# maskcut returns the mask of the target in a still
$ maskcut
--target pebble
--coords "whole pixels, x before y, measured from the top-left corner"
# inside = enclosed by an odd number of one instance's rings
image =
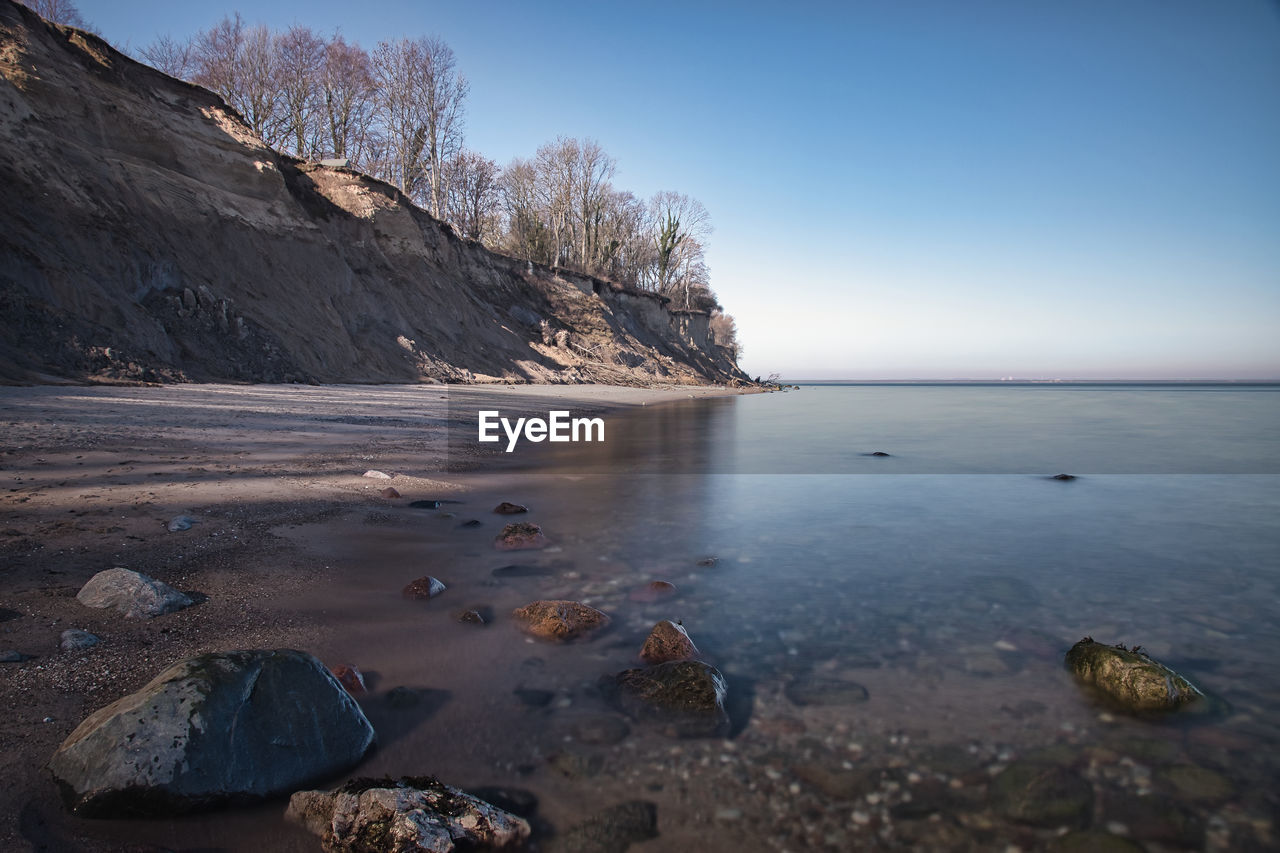
[[[15,650],[6,650],[4,651],[0,651],[0,662],[7,663],[16,663],[21,662],[27,659],[27,656]]]
[[[190,516],[180,515],[173,518],[168,522],[167,526],[168,532],[179,532],[189,530],[198,521]]]
[[[76,651],[86,649],[96,645],[100,642],[100,638],[92,633],[78,629],[69,629],[61,633],[60,640],[60,645],[63,651]]]
[[[436,578],[429,576],[424,576],[411,582],[402,589],[402,597],[416,600],[420,600],[432,598],[442,593],[447,589],[446,585]]]
[[[392,476],[381,471],[371,469],[366,471],[362,476],[366,478],[377,479],[392,479]]]

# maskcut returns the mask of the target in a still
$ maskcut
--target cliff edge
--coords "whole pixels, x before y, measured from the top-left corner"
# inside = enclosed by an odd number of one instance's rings
[[[11,0],[0,0],[0,350],[0,383],[184,381],[311,382],[604,382],[618,384],[739,382],[747,378],[709,335],[707,314],[674,311],[657,295],[499,255],[460,238],[389,185],[356,172],[297,161],[265,146],[217,95],[138,64],[92,34],[50,24]]]

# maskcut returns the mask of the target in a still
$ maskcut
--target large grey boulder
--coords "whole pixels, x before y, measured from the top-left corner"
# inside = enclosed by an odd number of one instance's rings
[[[87,606],[97,608],[112,608],[130,618],[151,618],[190,606],[195,603],[190,597],[166,584],[134,571],[121,568],[113,568],[95,574],[77,594],[77,600]]]
[[[357,704],[318,660],[307,653],[287,649],[238,651],[201,655],[170,666],[140,690],[97,711],[84,720],[56,751],[48,766],[61,787],[68,807],[82,816],[105,817],[180,813],[228,802],[244,802],[289,792],[348,770],[359,761],[374,741],[374,731]]]
[[[325,853],[449,853],[456,850],[500,850],[520,847],[530,835],[530,826],[524,819],[430,777],[408,777],[397,780],[354,779],[333,791],[299,791],[291,797],[286,816],[320,837]]]

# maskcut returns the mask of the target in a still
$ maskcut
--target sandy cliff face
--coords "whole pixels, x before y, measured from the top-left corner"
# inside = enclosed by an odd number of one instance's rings
[[[727,381],[746,378],[701,329],[650,296],[620,292],[605,283],[529,265],[463,241],[387,185],[353,172],[297,162],[265,147],[217,96],[133,62],[94,36],[48,24],[10,0],[0,0],[0,378],[2,382],[232,380],[329,382],[506,381],[643,383]]]

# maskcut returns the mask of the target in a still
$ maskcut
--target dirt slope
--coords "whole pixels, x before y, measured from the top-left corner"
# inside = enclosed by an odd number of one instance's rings
[[[465,242],[387,185],[350,171],[302,163],[268,149],[216,95],[137,64],[92,35],[48,24],[11,0],[0,3],[0,382],[101,381],[410,382],[424,380],[648,383],[653,381],[703,383],[746,379],[723,351],[708,341],[705,316],[674,314],[653,296],[623,292],[603,282],[528,265]],[[543,336],[543,320],[568,337]]]

